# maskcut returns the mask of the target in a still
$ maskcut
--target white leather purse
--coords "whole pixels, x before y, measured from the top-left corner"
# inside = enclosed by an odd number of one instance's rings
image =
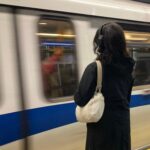
[[[104,98],[101,92],[102,82],[102,67],[100,61],[96,61],[97,65],[97,84],[95,92],[93,98],[90,99],[88,103],[84,106],[83,107],[77,106],[76,109],[76,117],[79,122],[90,123],[94,122],[98,122],[101,118],[103,114],[105,105],[104,100]]]

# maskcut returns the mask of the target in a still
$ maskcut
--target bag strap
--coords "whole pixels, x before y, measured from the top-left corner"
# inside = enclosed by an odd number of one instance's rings
[[[97,67],[97,82],[96,91],[100,91],[102,87],[102,66],[100,61],[96,61]]]

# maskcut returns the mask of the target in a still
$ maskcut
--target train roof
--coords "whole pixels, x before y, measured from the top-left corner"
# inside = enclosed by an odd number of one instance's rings
[[[71,13],[87,15],[93,16],[97,16],[113,18],[120,19],[130,20],[146,22],[150,22],[150,4],[143,3],[130,0],[104,0],[106,1],[100,0],[0,0],[0,4],[14,6],[24,7],[38,9],[50,10],[55,11]]]

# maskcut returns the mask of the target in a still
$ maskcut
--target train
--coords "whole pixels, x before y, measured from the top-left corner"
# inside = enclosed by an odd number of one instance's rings
[[[0,150],[83,150],[85,147],[86,124],[77,122],[75,115],[75,110],[76,106],[73,99],[73,96],[85,68],[88,64],[95,60],[95,55],[93,52],[93,38],[97,29],[107,22],[115,22],[122,26],[125,34],[127,44],[127,48],[131,56],[135,61],[135,66],[133,74],[135,78],[134,86],[132,92],[130,107],[131,119],[131,132],[132,150],[139,150],[150,146],[150,66],[150,5],[145,3],[128,0],[107,0],[103,1],[97,0],[48,0],[44,1],[38,0],[27,0],[23,1],[13,0],[0,0],[0,146]]]

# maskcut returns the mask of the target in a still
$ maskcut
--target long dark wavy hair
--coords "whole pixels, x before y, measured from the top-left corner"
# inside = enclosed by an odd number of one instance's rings
[[[98,29],[96,33],[93,41],[94,49],[94,53],[98,54],[97,55],[97,60],[101,60],[102,63],[106,63],[107,64],[111,63],[112,58],[127,57],[129,57],[129,55],[126,48],[126,42],[124,33],[122,27],[116,23],[111,22],[106,24],[105,24],[100,28]]]

